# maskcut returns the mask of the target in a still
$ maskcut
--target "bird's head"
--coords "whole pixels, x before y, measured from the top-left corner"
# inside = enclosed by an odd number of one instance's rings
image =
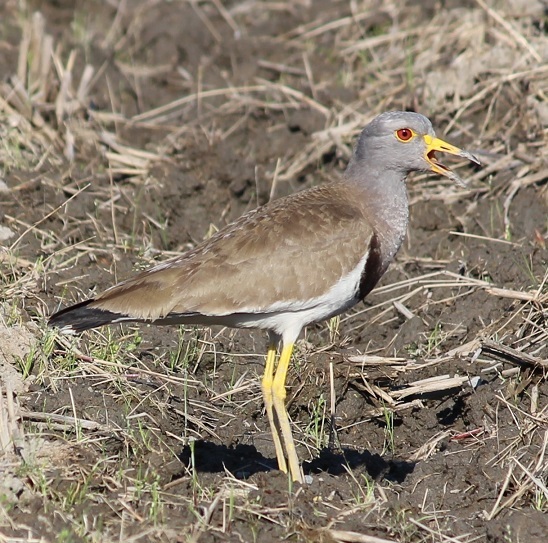
[[[412,171],[431,171],[447,177],[461,186],[466,185],[457,174],[438,160],[436,153],[442,152],[465,158],[479,165],[479,161],[474,155],[436,137],[431,122],[424,116],[418,113],[393,111],[381,114],[365,127],[360,136],[350,165],[351,169],[357,167],[373,174],[378,177],[384,171],[396,171],[405,175]]]

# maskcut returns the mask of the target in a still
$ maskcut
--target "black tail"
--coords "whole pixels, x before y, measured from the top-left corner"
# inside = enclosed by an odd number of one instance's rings
[[[131,320],[118,313],[89,306],[95,300],[91,299],[61,310],[51,316],[47,324],[52,327],[57,327],[68,333],[79,333],[86,330],[117,322],[124,320]]]

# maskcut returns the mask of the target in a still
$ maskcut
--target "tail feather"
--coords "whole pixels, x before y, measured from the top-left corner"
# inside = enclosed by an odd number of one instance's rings
[[[48,325],[52,327],[57,327],[66,333],[79,333],[86,330],[110,324],[116,322],[134,320],[121,314],[97,308],[90,305],[96,300],[90,299],[85,301],[61,310],[50,317]]]

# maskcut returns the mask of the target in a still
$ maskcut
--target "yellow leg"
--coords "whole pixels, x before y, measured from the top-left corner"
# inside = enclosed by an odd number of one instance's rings
[[[285,406],[286,391],[285,386],[285,382],[293,348],[293,343],[283,347],[274,379],[272,385],[272,397],[274,408],[282,434],[285,451],[289,465],[289,469],[292,479],[303,484],[303,476],[297,455],[295,446],[291,430],[289,419]]]
[[[274,369],[276,354],[276,345],[269,345],[265,368],[265,370],[262,381],[262,386],[263,396],[267,414],[269,421],[275,447],[279,469],[285,473],[287,473],[287,466],[284,453],[279,434],[274,417],[273,408],[273,393]]]

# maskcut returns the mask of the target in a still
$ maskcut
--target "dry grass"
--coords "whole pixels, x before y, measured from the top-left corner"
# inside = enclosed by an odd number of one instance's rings
[[[345,457],[339,476],[315,475],[312,488],[297,488],[261,473],[202,473],[194,450],[201,438],[223,444],[239,419],[251,420],[248,432],[261,448],[262,430],[253,420],[260,409],[261,348],[229,331],[182,330],[176,340],[157,348],[148,330],[99,331],[70,341],[46,329],[46,317],[60,302],[89,296],[89,267],[101,266],[115,273],[129,259],[141,267],[185,248],[185,243],[160,252],[169,220],[160,213],[124,221],[135,204],[135,193],[150,199],[165,190],[156,168],[181,168],[181,148],[197,153],[202,138],[212,148],[229,141],[255,122],[271,137],[293,113],[305,111],[318,119],[305,143],[268,158],[255,173],[271,195],[290,191],[299,176],[307,182],[318,167],[335,170],[350,156],[353,139],[366,122],[382,110],[415,107],[432,116],[447,139],[463,141],[486,165],[469,176],[469,187],[464,192],[439,179],[415,177],[410,188],[413,210],[428,201],[457,206],[463,229],[451,233],[466,248],[542,253],[543,270],[526,261],[528,280],[510,286],[493,281],[491,269],[454,270],[451,265],[465,255],[399,257],[399,279],[387,282],[370,296],[368,306],[329,324],[300,346],[295,366],[300,376],[292,388],[288,404],[297,406],[295,424],[300,445],[314,457],[336,441],[332,425],[337,422],[339,446],[345,451],[366,445],[352,443],[352,433],[375,421],[384,436],[383,470],[387,471],[392,457],[425,467],[454,443],[460,456],[482,450],[496,451],[485,464],[498,492],[469,517],[492,523],[514,512],[548,511],[547,410],[548,321],[547,222],[536,225],[534,236],[515,235],[517,198],[530,188],[547,201],[545,147],[548,73],[545,35],[535,27],[533,15],[516,16],[507,5],[477,0],[474,8],[432,10],[389,3],[380,9],[374,2],[335,3],[327,10],[307,10],[309,2],[240,2],[228,7],[218,0],[188,3],[218,51],[228,36],[246,38],[269,18],[292,23],[267,37],[257,50],[273,52],[268,58],[250,57],[263,71],[248,79],[221,66],[224,85],[208,73],[208,58],[193,72],[176,62],[145,63],[140,39],[155,16],[155,2],[143,2],[131,18],[120,1],[108,27],[80,25],[75,11],[71,38],[53,36],[43,15],[5,7],[10,24],[20,23],[20,42],[0,42],[18,52],[0,86],[0,161],[6,189],[16,203],[39,186],[57,199],[43,202],[43,212],[29,220],[12,205],[0,217],[12,234],[0,247],[0,330],[22,329],[33,338],[32,345],[17,339],[19,350],[3,343],[0,358],[0,541],[232,541],[275,540],[362,542],[470,542],[486,540],[485,530],[451,525],[460,512],[444,509],[444,498],[432,502],[422,479],[412,483],[373,478]],[[427,415],[435,399],[478,394],[487,383],[497,391],[484,415],[472,414],[466,428],[426,434],[421,445],[397,450],[398,422]],[[354,338],[419,320],[423,326],[405,355],[391,356],[399,336],[353,348],[339,373],[331,359]],[[452,326],[435,319],[449,305],[479,298],[496,308],[496,315],[470,332],[465,321]],[[354,421],[336,417],[335,406],[350,396],[354,389],[366,407]],[[125,115],[121,81],[127,81],[143,109]],[[181,91],[148,97],[146,87],[161,77]],[[115,82],[109,62],[89,53],[90,44],[109,55],[120,79]],[[89,406],[77,396],[92,388],[104,404]],[[73,211],[86,197],[95,201],[82,218]],[[9,365],[24,387],[16,392],[7,380]],[[529,537],[500,529],[496,537],[517,541]],[[311,365],[330,356],[330,373]],[[222,226],[229,211],[223,208],[213,227]],[[477,210],[488,210],[501,221],[484,218]],[[104,97],[102,109],[94,106],[96,93]],[[179,461],[183,448],[190,455],[186,464]],[[417,265],[421,273],[406,272]]]

